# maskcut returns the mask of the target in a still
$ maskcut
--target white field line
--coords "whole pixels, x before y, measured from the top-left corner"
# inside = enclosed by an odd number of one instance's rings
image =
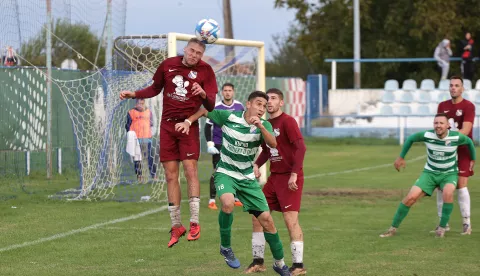
[[[49,237],[42,238],[32,241],[11,245],[6,247],[0,248],[0,253],[21,248],[31,246],[50,241],[62,238],[91,230],[101,228],[106,228],[103,226],[106,226],[140,218],[166,210],[169,207],[165,206],[153,209],[134,215],[122,218],[111,220],[106,222],[100,223],[54,235]],[[327,176],[350,173],[371,170],[391,166],[393,165],[389,163],[380,165],[342,171],[319,174],[305,176],[304,179],[314,178],[318,177]],[[410,160],[407,162],[412,162],[420,160],[426,157],[423,155]],[[167,228],[143,228],[148,229],[168,230]],[[112,226],[106,229],[114,229]]]
[[[72,235],[103,227],[109,225],[136,219],[143,217],[163,211],[167,209],[167,206],[163,206],[158,208],[153,209],[137,214],[126,217],[121,218],[112,220],[105,222],[92,225],[86,227],[73,230],[62,233],[56,234],[52,236],[38,239],[36,240],[22,243],[8,246],[0,249],[0,253],[12,250],[30,246],[66,237]]]
[[[389,167],[393,167],[393,163],[386,163],[388,164],[384,164],[375,166],[361,168],[348,170],[335,172],[326,173],[310,175],[309,176],[305,176],[304,179],[316,178],[319,177],[336,175],[357,172],[366,171],[380,168]],[[427,155],[423,155],[418,157],[411,159],[407,161],[408,163],[413,162],[424,159]]]

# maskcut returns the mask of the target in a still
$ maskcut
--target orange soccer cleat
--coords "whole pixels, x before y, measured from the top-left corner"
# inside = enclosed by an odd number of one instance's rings
[[[197,223],[190,222],[190,230],[187,239],[189,241],[194,241],[200,238],[200,225]]]
[[[209,209],[213,210],[217,210],[218,209],[215,202],[210,202],[208,206]]]
[[[186,232],[186,230],[184,226],[179,226],[181,227],[172,227],[170,231],[171,235],[171,238],[168,244],[168,248],[170,248],[176,244],[178,243],[180,237],[184,236]]]
[[[241,207],[244,205],[239,201],[235,201],[234,206]]]

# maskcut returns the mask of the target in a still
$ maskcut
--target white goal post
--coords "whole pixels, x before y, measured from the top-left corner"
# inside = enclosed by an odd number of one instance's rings
[[[80,80],[57,81],[68,107],[74,127],[79,155],[81,189],[79,198],[84,198],[96,200],[109,199],[132,201],[165,199],[165,179],[163,170],[159,161],[159,145],[158,126],[161,119],[162,107],[162,96],[147,99],[146,104],[153,114],[154,124],[153,136],[148,145],[144,144],[141,148],[143,158],[135,162],[126,152],[126,119],[129,111],[136,103],[131,100],[119,101],[119,93],[123,90],[136,91],[152,84],[152,78],[160,63],[167,58],[183,54],[182,50],[193,35],[170,33],[163,35],[143,35],[121,36],[115,39],[112,63],[88,76]],[[250,93],[255,90],[265,91],[265,55],[263,42],[228,39],[219,39],[213,44],[207,44],[203,60],[211,65],[215,73],[219,87],[228,82],[235,85],[235,98],[244,104]],[[204,180],[209,178],[211,167],[204,167],[200,172]],[[262,166],[261,184],[266,182],[266,166]],[[217,94],[217,101],[222,98]]]

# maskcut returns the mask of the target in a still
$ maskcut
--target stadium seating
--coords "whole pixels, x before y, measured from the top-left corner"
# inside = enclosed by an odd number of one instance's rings
[[[373,108],[370,112],[382,115],[431,115],[436,114],[438,103],[450,99],[449,86],[450,80],[443,80],[438,83],[437,89],[434,80],[430,79],[425,79],[420,82],[420,87],[418,88],[416,80],[408,79],[402,82],[401,89],[397,80],[387,80],[384,85],[380,99],[381,105]],[[480,107],[480,80],[477,81],[474,88],[470,80],[464,80],[464,85],[465,89],[463,95],[464,98],[473,102]]]

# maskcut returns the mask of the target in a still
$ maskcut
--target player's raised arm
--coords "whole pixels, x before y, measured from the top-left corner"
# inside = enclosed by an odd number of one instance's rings
[[[178,123],[175,125],[175,129],[176,131],[188,134],[190,126],[200,118],[203,116],[206,116],[208,112],[206,109],[202,108],[200,108],[196,113],[192,115],[183,122],[182,123]]]
[[[400,171],[401,168],[405,168],[406,164],[405,160],[404,159],[409,150],[414,142],[419,142],[424,141],[425,132],[423,131],[424,132],[419,132],[409,136],[405,142],[402,148],[402,150],[398,158],[394,161],[394,166],[397,171]]]
[[[131,98],[151,98],[157,96],[162,90],[164,86],[164,67],[163,62],[157,69],[157,70],[153,77],[153,81],[152,85],[149,86],[144,89],[139,90],[134,92],[130,91],[121,91],[120,96],[120,100]]]
[[[264,121],[263,124],[259,117],[255,116],[254,116],[250,118],[250,122],[249,123],[254,125],[258,128],[260,129],[261,133],[266,145],[271,148],[276,148],[277,144],[275,137],[273,134],[273,129],[271,125],[268,121]]]

